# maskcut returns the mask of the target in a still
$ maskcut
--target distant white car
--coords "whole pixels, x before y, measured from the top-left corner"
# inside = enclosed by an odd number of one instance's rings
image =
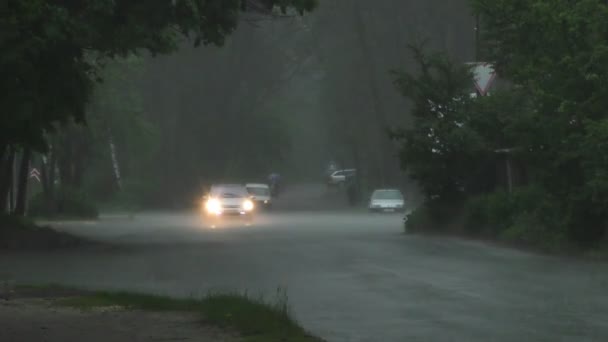
[[[346,169],[342,170],[338,170],[333,172],[328,178],[328,184],[331,185],[341,185],[345,183],[346,181],[347,176],[355,176],[356,174],[356,170],[354,169]]]
[[[400,190],[394,189],[378,189],[373,192],[370,199],[369,206],[369,210],[375,212],[403,212],[405,209],[405,204],[404,197]]]
[[[270,187],[266,184],[252,183],[248,183],[250,184],[246,184],[246,188],[255,203],[257,208],[264,208],[269,209],[272,205],[272,195],[271,197]]]

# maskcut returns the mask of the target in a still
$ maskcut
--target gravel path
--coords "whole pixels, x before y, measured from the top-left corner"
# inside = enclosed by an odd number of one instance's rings
[[[79,342],[83,341],[94,342],[152,342],[165,341],[206,342],[230,342],[236,339],[217,329],[204,324],[199,317],[191,314],[181,313],[161,313],[134,311],[128,311],[118,308],[100,309],[83,311],[67,308],[53,306],[50,301],[38,299],[12,299],[10,300],[0,300],[0,341],[7,342]]]

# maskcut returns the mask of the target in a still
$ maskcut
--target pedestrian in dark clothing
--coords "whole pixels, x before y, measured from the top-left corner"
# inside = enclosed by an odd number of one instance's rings
[[[348,200],[350,206],[355,206],[357,203],[357,186],[355,176],[351,175],[347,175],[345,183],[346,183],[346,192]]]

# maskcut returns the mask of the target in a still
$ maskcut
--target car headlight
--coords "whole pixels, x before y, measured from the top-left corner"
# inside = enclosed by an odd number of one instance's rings
[[[215,214],[220,214],[222,210],[220,201],[216,199],[210,199],[206,202],[205,207],[208,213]]]
[[[242,205],[244,210],[247,211],[252,211],[254,209],[254,205],[253,201],[249,200],[245,200]]]

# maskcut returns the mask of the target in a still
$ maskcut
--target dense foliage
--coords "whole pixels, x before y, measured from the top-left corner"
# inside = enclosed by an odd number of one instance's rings
[[[50,203],[45,198],[43,193],[36,194],[30,201],[29,206],[28,215],[32,217],[41,218],[84,218],[88,219],[93,218],[97,218],[99,214],[97,209],[94,203],[83,190],[66,188],[56,189],[54,201]]]
[[[104,71],[104,83],[97,87],[88,110],[88,126],[80,128],[87,133],[86,152],[74,155],[84,155],[83,179],[80,185],[96,200],[115,207],[154,207],[191,206],[211,182],[263,181],[269,172],[281,162],[290,146],[289,131],[286,125],[290,120],[290,112],[271,111],[266,105],[274,99],[273,91],[285,84],[283,70],[292,68],[299,63],[287,58],[270,38],[268,30],[245,28],[236,32],[222,49],[191,49],[185,46],[180,54],[155,59],[132,57],[109,64]],[[247,58],[240,58],[247,53],[253,53]]]
[[[404,165],[418,175],[430,200],[436,201],[456,192],[462,196],[454,202],[468,201],[469,221],[476,230],[494,229],[496,235],[539,245],[549,240],[555,243],[567,239],[584,246],[595,246],[605,238],[608,221],[608,165],[604,158],[608,139],[607,112],[608,104],[606,76],[608,72],[608,5],[603,1],[490,0],[475,0],[472,5],[482,19],[485,56],[494,62],[499,75],[511,83],[507,90],[498,91],[486,98],[465,101],[467,77],[465,67],[455,66],[443,58],[418,54],[422,75],[399,74],[398,83],[404,93],[414,102],[415,128],[398,135],[403,141],[402,158]],[[505,148],[510,149],[510,160],[517,163],[522,174],[512,194],[502,193],[500,179],[495,179],[498,162],[505,158],[493,152]],[[477,185],[473,190],[468,184]]]
[[[216,0],[212,1],[170,0],[97,0],[75,1],[51,0],[7,0],[0,3],[0,82],[2,114],[0,120],[0,209],[5,210],[7,194],[13,178],[11,174],[16,154],[20,155],[20,161],[17,203],[14,213],[23,214],[25,209],[26,179],[32,150],[43,152],[49,150],[49,141],[60,126],[84,123],[87,105],[104,64],[113,58],[143,51],[159,54],[175,51],[184,39],[192,41],[194,45],[205,44],[223,45],[226,36],[234,31],[242,11],[274,16],[275,9],[281,14],[293,9],[301,14],[314,8],[316,0]],[[68,154],[65,159],[67,167],[59,170],[74,185],[78,185],[78,168],[83,162],[72,163],[72,155]],[[63,145],[78,148],[82,133],[64,135],[68,141]],[[54,179],[46,185],[54,186]]]

